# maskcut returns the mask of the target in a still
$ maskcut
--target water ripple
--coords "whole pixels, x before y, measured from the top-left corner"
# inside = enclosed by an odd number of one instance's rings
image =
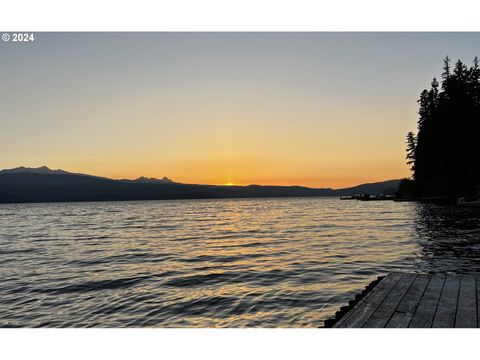
[[[85,292],[112,289],[121,289],[131,287],[150,277],[132,277],[130,278],[125,278],[109,280],[90,281],[78,284],[74,284],[56,288],[36,289],[31,292],[45,293],[50,294],[63,294]]]
[[[240,199],[118,202],[53,204],[0,204],[0,327],[246,327],[317,327],[377,276],[393,271],[480,273],[480,210],[410,203],[341,201],[333,198]]]

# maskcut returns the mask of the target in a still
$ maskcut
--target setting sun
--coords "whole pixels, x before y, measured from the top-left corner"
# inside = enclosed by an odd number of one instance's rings
[[[480,103],[480,33],[272,32],[121,32],[3,32],[0,49],[0,328],[252,328],[470,328],[479,327],[480,237]],[[164,355],[164,347],[153,350]]]

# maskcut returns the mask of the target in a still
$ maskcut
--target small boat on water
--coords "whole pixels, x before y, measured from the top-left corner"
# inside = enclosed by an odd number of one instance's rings
[[[462,206],[480,206],[480,201],[479,199],[475,200],[467,200],[466,198],[462,197],[458,199],[457,204],[457,205]]]
[[[394,200],[394,196],[392,195],[379,194],[377,195],[371,196],[367,194],[358,200],[365,201],[379,201]]]
[[[340,200],[351,200],[370,201],[392,200],[393,201],[394,197],[393,195],[377,194],[379,195],[361,194],[357,194],[350,196],[340,197]]]

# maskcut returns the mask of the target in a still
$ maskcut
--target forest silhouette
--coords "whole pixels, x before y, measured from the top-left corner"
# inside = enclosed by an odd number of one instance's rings
[[[407,162],[412,172],[412,177],[401,181],[399,189],[399,197],[421,198],[436,197],[450,198],[467,197],[477,197],[480,183],[480,73],[478,56],[474,58],[472,66],[467,66],[459,60],[452,67],[451,60],[448,56],[444,59],[443,71],[440,84],[435,77],[431,83],[431,88],[423,90],[418,101],[419,106],[418,134],[411,132],[407,133]]]

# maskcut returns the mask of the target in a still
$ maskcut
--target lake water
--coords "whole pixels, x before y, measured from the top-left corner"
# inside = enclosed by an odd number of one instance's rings
[[[318,327],[378,276],[393,271],[480,273],[480,209],[465,209],[453,206],[426,205],[411,203],[341,201],[337,198],[281,198],[277,199],[242,199],[33,204],[0,204],[0,326],[95,327]]]

